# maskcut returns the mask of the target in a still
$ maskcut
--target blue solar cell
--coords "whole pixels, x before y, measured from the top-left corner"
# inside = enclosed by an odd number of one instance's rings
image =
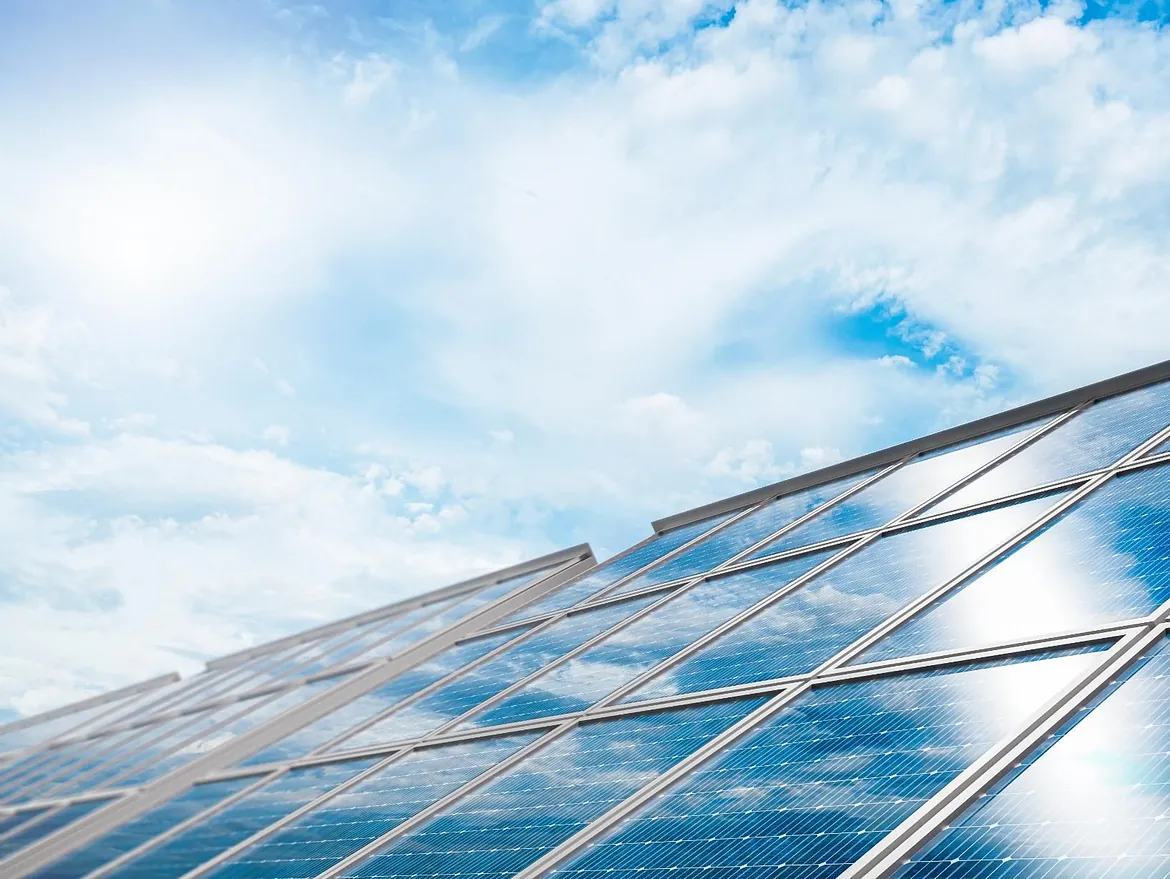
[[[0,839],[22,825],[43,814],[48,810],[42,806],[41,808],[31,808],[21,812],[17,812],[4,816],[0,817]]]
[[[1080,879],[1143,879],[1170,875],[1170,716],[1170,651],[1164,641],[1148,660],[1109,688],[1105,695],[1081,711],[1002,782],[979,799],[896,874],[899,879],[923,879],[941,877],[1076,877]]]
[[[57,760],[40,768],[9,785],[0,795],[7,804],[27,802],[93,771],[107,756],[124,753],[125,748],[139,735],[153,735],[163,724],[158,724],[147,727],[125,730],[90,740],[86,740],[62,747]]]
[[[240,879],[263,876],[267,879],[310,879],[477,776],[538,737],[536,733],[412,752],[230,859],[209,875],[220,879]]]
[[[0,798],[6,792],[10,792],[14,785],[24,783],[23,779],[31,779],[34,773],[43,772],[60,762],[69,753],[77,750],[80,746],[76,744],[67,744],[50,750],[40,751],[32,753],[15,760],[0,771]]]
[[[641,686],[626,701],[659,697],[809,672],[838,653],[902,607],[958,575],[1038,517],[1057,501],[1052,497],[1044,497],[882,537]]]
[[[510,876],[588,824],[760,705],[763,700],[749,699],[624,718],[584,726],[571,731],[388,846],[345,875],[356,877],[503,877]]]
[[[165,832],[254,783],[257,779],[253,777],[227,780],[198,785],[133,819],[50,865],[32,873],[30,879],[78,879],[131,851],[158,835]]]
[[[15,832],[0,840],[0,858],[4,858],[48,836],[107,804],[110,800],[94,800],[67,805],[55,811],[47,811],[44,816],[23,825]]]
[[[786,534],[752,554],[754,558],[813,544],[883,525],[954,484],[1012,447],[1039,425],[1030,423],[1019,427],[937,451],[912,461]]]
[[[731,513],[693,523],[667,532],[628,552],[607,561],[561,587],[539,601],[522,609],[507,619],[512,620],[531,617],[570,607],[594,595],[604,588],[653,562],[711,529],[729,518]]]
[[[368,693],[353,700],[243,761],[242,765],[255,765],[300,757],[383,712],[404,699],[522,634],[525,630],[519,629],[504,634],[478,639],[453,646]]]
[[[481,727],[584,709],[720,625],[836,554],[830,550],[787,560],[700,583],[569,661],[548,671],[508,697],[460,725]]]
[[[1150,453],[1152,455],[1163,454],[1170,451],[1170,440],[1168,440],[1160,445]]]
[[[371,758],[293,770],[278,777],[272,782],[217,811],[166,841],[122,865],[109,875],[122,879],[157,879],[161,877],[178,877],[248,838],[271,823],[308,803],[377,762]]]
[[[1157,467],[1116,477],[986,571],[894,631],[855,661],[864,662],[941,650],[970,648],[1075,630],[1149,614],[1170,598],[1170,467]]]
[[[734,743],[552,873],[556,876],[662,875],[724,879],[758,876],[828,879],[840,873],[1019,724],[1065,684],[1087,672],[1101,657],[1080,652],[1044,658],[911,674],[814,689]]]
[[[1030,446],[930,509],[930,513],[949,510],[1011,494],[1110,465],[1170,423],[1170,384],[1160,384],[1101,401],[1075,416]]]
[[[0,754],[13,752],[29,747],[46,743],[67,734],[72,734],[107,715],[113,715],[121,706],[133,701],[134,697],[130,696],[119,700],[107,702],[28,726],[0,734]]]
[[[609,629],[653,601],[654,597],[643,597],[567,616],[529,638],[520,642],[496,658],[461,675],[429,695],[400,709],[340,745],[346,749],[417,737],[462,714],[524,677],[538,670],[593,637]]]
[[[812,487],[772,501],[645,573],[633,579],[614,592],[618,594],[695,575],[710,570],[834,498],[873,474],[868,472],[843,479]]]

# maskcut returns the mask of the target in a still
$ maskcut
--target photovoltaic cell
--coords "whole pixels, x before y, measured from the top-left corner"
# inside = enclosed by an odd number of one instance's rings
[[[240,879],[263,876],[267,879],[310,879],[456,789],[537,738],[537,733],[520,736],[485,740],[413,752],[333,798],[240,853],[210,874],[218,879]]]
[[[0,840],[0,858],[4,858],[52,834],[107,804],[111,800],[94,800],[85,802],[71,804],[54,811],[47,812],[43,817],[23,825],[14,833]]]
[[[1003,496],[1109,466],[1170,423],[1170,384],[1160,384],[1103,400],[1089,407],[1031,445],[930,509],[930,513],[949,510]]]
[[[763,703],[758,698],[623,718],[579,727],[548,745],[388,846],[345,875],[356,877],[506,877],[511,876],[601,815]]]
[[[703,582],[682,593],[569,661],[548,671],[502,701],[465,721],[460,728],[481,727],[584,709],[709,632],[833,556],[834,550],[809,554]]]
[[[641,686],[623,701],[654,698],[809,672],[864,635],[903,606],[957,576],[1037,518],[1057,501],[1052,496],[994,509],[881,537]]]
[[[377,762],[366,759],[293,770],[203,819],[170,839],[122,865],[109,875],[123,879],[158,879],[162,877],[178,877],[248,838],[268,825],[313,800]]]
[[[673,879],[742,879],[748,877],[827,879],[838,875],[1068,683],[1089,670],[1100,656],[1077,654],[896,676],[812,690],[734,743],[553,872],[556,877],[669,876]]]
[[[825,541],[883,525],[957,482],[1015,445],[1030,431],[1037,427],[1036,423],[1029,424],[931,453],[908,463],[758,550],[750,557],[755,558]]]
[[[314,722],[293,732],[277,743],[244,760],[242,765],[254,765],[297,758],[310,752],[366,721],[378,715],[404,699],[522,634],[523,629],[478,639],[453,646],[368,693],[349,702]]]
[[[130,852],[158,835],[167,831],[256,782],[257,777],[226,780],[198,785],[120,826],[50,865],[30,875],[30,879],[78,879]]]
[[[12,804],[31,801],[94,770],[108,757],[124,753],[129,744],[139,736],[155,736],[166,724],[155,724],[150,726],[125,730],[90,740],[85,740],[60,748],[58,758],[54,762],[45,764],[7,786],[0,795],[6,803]]]
[[[696,522],[664,533],[635,549],[601,564],[583,575],[571,581],[537,602],[522,609],[507,619],[512,620],[531,617],[570,607],[594,595],[609,585],[655,561],[727,520],[733,514],[727,514]]]
[[[515,645],[504,653],[456,678],[431,694],[397,711],[339,746],[349,748],[412,738],[426,733],[472,709],[486,699],[541,668],[593,637],[604,632],[655,600],[657,596],[638,598],[567,616]]]
[[[0,839],[16,830],[15,829],[37,817],[44,814],[48,809],[43,807],[41,808],[31,808],[21,812],[12,813],[5,816],[0,816]]]
[[[1170,874],[1170,704],[1170,653],[1164,641],[1149,659],[1076,716],[1003,781],[977,801],[895,875],[900,879],[1066,877],[1081,879],[1149,879]]]
[[[8,753],[32,746],[43,744],[83,727],[88,723],[114,713],[123,705],[134,700],[135,696],[129,696],[122,699],[107,702],[15,730],[0,733],[0,753]]]
[[[615,593],[622,593],[695,575],[712,569],[782,528],[833,499],[873,474],[868,472],[803,490],[770,502],[717,532],[658,566],[624,584]]]
[[[950,593],[921,614],[908,621],[856,660],[862,662],[943,650],[985,646],[1075,630],[1147,615],[1170,599],[1170,467],[1163,466],[1129,473],[1113,479],[959,590]]]

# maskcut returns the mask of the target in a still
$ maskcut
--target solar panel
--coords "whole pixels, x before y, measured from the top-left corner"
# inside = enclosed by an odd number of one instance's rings
[[[114,870],[110,875],[125,879],[157,879],[161,877],[177,877],[245,840],[274,821],[280,819],[374,764],[377,760],[365,759],[289,771],[269,784],[231,803],[161,844],[146,851]]]
[[[871,661],[934,651],[978,647],[1087,628],[1149,614],[1170,598],[1170,467],[1159,467],[1120,475],[1009,554],[991,568],[893,632],[856,660]]]
[[[585,726],[571,731],[376,854],[344,875],[358,877],[504,877],[513,875],[759,706],[763,700],[749,699],[624,718]]]
[[[937,494],[1013,447],[1037,425],[1030,423],[1003,432],[928,454],[911,461],[758,550],[749,557],[756,558],[837,538],[883,525]]]
[[[541,600],[513,614],[509,620],[527,618],[573,606],[594,595],[604,588],[644,567],[715,527],[729,518],[731,514],[725,514],[680,527],[657,536],[635,549],[611,559],[569,582]]]
[[[862,636],[903,606],[956,576],[1052,506],[1055,501],[1051,497],[1023,502],[890,535],[879,539],[641,686],[626,701],[690,693],[721,686],[783,677],[811,671]]]
[[[1099,469],[1114,462],[1170,423],[1170,384],[1160,384],[1103,400],[1091,406],[977,480],[937,504],[931,513],[954,509],[1022,491],[1051,482]]]
[[[488,739],[410,753],[226,861],[209,875],[222,879],[263,876],[272,879],[312,878],[475,777],[536,739],[537,733],[520,736]]]
[[[29,808],[20,812],[15,812],[4,816],[0,816],[0,840],[9,834],[22,825],[43,814],[48,810],[46,806],[37,808]]]
[[[481,638],[453,646],[368,693],[344,704],[334,711],[298,730],[271,746],[244,760],[241,765],[255,765],[300,757],[383,712],[399,702],[456,670],[523,634],[525,630],[521,629],[503,634]]]
[[[609,629],[652,602],[654,598],[636,598],[628,601],[570,615],[554,623],[484,664],[471,670],[425,697],[397,711],[338,746],[350,748],[408,739],[424,734],[470,710],[484,700],[539,669],[593,637]]]
[[[963,877],[1156,877],[1170,874],[1170,705],[1170,650],[1164,640],[1149,657],[1103,696],[1081,711],[1005,780],[983,796],[895,875],[900,879]]]
[[[589,706],[720,625],[835,555],[833,550],[811,554],[703,582],[672,599],[567,662],[550,670],[498,703],[466,720],[459,728],[482,727],[579,710]]]
[[[255,777],[233,779],[198,785],[105,834],[90,843],[33,874],[33,879],[78,879],[130,852],[154,837],[167,831],[256,782]]]
[[[1087,672],[1099,658],[1092,652],[1078,651],[1068,654],[910,674],[815,689],[715,756],[552,873],[558,877],[596,877],[605,875],[702,876],[712,879],[752,876],[819,878],[835,877],[1045,702],[1063,685]]]
[[[74,803],[52,810],[46,810],[42,816],[22,824],[14,831],[0,840],[0,858],[5,857],[47,837],[107,804],[110,800],[91,800],[83,802]]]

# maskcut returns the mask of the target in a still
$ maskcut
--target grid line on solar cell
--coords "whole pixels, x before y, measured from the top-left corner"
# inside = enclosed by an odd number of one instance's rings
[[[93,800],[84,802],[70,804],[53,811],[48,811],[44,816],[22,826],[15,832],[0,841],[0,859],[5,858],[36,842],[46,838],[52,834],[107,804],[110,800]]]
[[[508,877],[547,852],[754,710],[766,700],[746,699],[623,718],[587,725],[570,731],[387,846],[344,875],[368,877],[393,876],[431,877],[477,875],[481,877]]]
[[[581,710],[594,704],[723,623],[777,591],[835,555],[835,549],[704,581],[680,593],[572,659],[542,674],[500,702],[463,722],[458,728],[484,727]]]
[[[1034,422],[992,435],[979,437],[962,444],[933,452],[909,461],[856,493],[756,551],[748,558],[755,558],[814,544],[879,527],[909,513],[915,508],[1012,448],[1038,425]]]
[[[458,717],[518,681],[559,659],[572,650],[623,621],[660,598],[658,595],[640,598],[577,613],[559,619],[483,665],[471,669],[424,698],[396,710],[384,719],[346,740],[334,749],[362,747],[418,737]]]
[[[929,512],[944,511],[1010,494],[1064,478],[1094,471],[1111,465],[1170,423],[1170,385],[1165,383],[1144,388],[1104,400],[1090,406],[1000,465],[935,505]]]
[[[1094,627],[1111,622],[1145,616],[1170,600],[1170,467],[1163,466],[1119,474],[1004,555],[1000,560],[896,629],[854,660],[855,664],[935,651],[972,648]]]
[[[413,752],[385,767],[237,854],[208,874],[220,879],[261,876],[271,879],[311,878],[335,864],[535,740],[539,734],[533,734],[478,741]]]
[[[377,760],[367,759],[292,770],[208,816],[170,839],[115,868],[109,875],[125,879],[155,879],[160,876],[180,876],[251,836],[271,823],[331,790],[351,777],[375,764]]]
[[[1056,501],[1047,496],[880,537],[668,668],[623,698],[624,703],[807,673],[829,660],[905,606],[953,580],[1034,521]]]
[[[565,584],[533,604],[521,609],[507,618],[504,622],[529,618],[571,607],[599,593],[606,588],[663,557],[742,511],[736,511],[695,522],[650,538],[643,544],[619,556],[604,562]]]
[[[649,875],[736,877],[761,875],[818,879],[836,876],[1059,691],[1097,665],[1098,649],[900,675],[815,689],[792,702],[571,857],[551,875],[583,877],[630,872]]]
[[[327,715],[291,733],[280,741],[242,761],[241,765],[254,765],[299,757],[327,744],[343,734],[380,715],[434,683],[521,635],[524,629],[454,645],[375,689],[346,703]]]
[[[612,594],[623,594],[653,585],[681,579],[711,570],[780,530],[838,497],[863,481],[874,476],[874,470],[815,486],[771,501],[714,533],[663,563],[632,579],[615,590]]]
[[[116,828],[69,854],[30,875],[30,879],[78,879],[135,849],[141,845],[244,789],[257,781],[254,777],[221,781],[198,785]]]
[[[974,802],[896,873],[897,878],[1009,876],[1024,879],[1067,875],[1085,879],[1101,877],[1149,877],[1166,875],[1170,868],[1170,698],[1170,652],[1165,641],[1078,712],[998,784]]]

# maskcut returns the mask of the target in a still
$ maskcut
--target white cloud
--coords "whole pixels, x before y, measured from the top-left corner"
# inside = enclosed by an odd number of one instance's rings
[[[280,425],[269,425],[262,433],[263,438],[280,446],[286,446],[290,439],[291,433],[288,427]]]

